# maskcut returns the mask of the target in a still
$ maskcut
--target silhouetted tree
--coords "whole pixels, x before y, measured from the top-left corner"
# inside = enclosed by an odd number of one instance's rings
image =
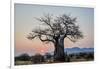
[[[53,55],[49,54],[51,53],[47,53],[43,56],[45,57],[45,61],[49,62],[53,61]]]
[[[35,63],[39,63],[44,62],[44,57],[40,54],[35,54],[35,55],[30,58],[32,58],[32,62]]]
[[[57,61],[65,61],[64,46],[64,39],[67,38],[73,42],[76,42],[76,40],[81,38],[83,37],[82,33],[79,29],[79,26],[75,23],[77,22],[76,19],[77,19],[76,17],[74,18],[69,15],[64,14],[60,16],[54,17],[48,14],[46,15],[43,16],[45,17],[35,18],[44,25],[47,25],[43,28],[44,27],[36,29],[32,30],[32,31],[27,38],[30,39],[34,39],[35,37],[39,38],[42,42],[46,42],[47,43],[51,42],[53,43],[55,48],[54,53],[54,60]]]
[[[50,53],[46,53],[46,55],[45,53],[46,59],[50,59],[52,57]]]
[[[20,55],[16,57],[15,56],[15,61],[19,60],[22,61],[29,61],[30,60],[30,56],[27,54],[25,53]]]

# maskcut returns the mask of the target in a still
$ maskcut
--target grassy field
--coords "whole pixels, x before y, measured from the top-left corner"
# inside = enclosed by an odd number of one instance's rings
[[[32,64],[32,61],[15,61],[15,65],[28,65]]]
[[[22,55],[18,57],[15,57],[15,65],[31,65],[31,64],[49,64],[49,63],[60,63],[60,62],[56,62],[54,61],[54,58],[53,58],[54,56],[51,56],[50,54],[49,55],[44,55],[44,56],[43,55],[39,55],[39,54],[38,55],[34,55],[34,56],[28,56],[27,54]],[[83,62],[83,61],[93,61],[94,60],[94,52],[91,52],[91,53],[78,53],[78,54],[70,54],[65,56],[65,61],[63,61],[67,63],[67,62]],[[46,59],[45,57],[47,57]],[[62,63],[62,62],[61,63]]]
[[[43,64],[56,63],[61,63],[59,62],[52,62],[46,61],[48,62],[42,62],[34,63],[31,61],[15,61],[15,65],[25,65],[38,64]],[[70,62],[78,62],[89,61],[93,61],[95,59],[89,59],[89,60],[82,58],[80,59],[70,59]],[[65,62],[66,62],[66,61],[65,60]]]

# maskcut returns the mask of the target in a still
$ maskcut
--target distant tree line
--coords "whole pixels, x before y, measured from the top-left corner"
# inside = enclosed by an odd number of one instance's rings
[[[55,62],[54,59],[54,55],[51,55],[51,53],[46,53],[45,55],[37,54],[33,55],[35,56],[29,56],[29,55],[25,53],[20,55],[16,57],[15,58],[15,62],[18,61],[31,61],[33,65],[34,64],[47,63],[51,63]],[[72,54],[67,54],[66,52],[65,57],[65,62],[70,62],[74,59],[85,59],[86,61],[90,60],[94,60],[94,52],[88,52],[90,53],[83,52],[82,53],[78,53],[74,54],[76,53]]]

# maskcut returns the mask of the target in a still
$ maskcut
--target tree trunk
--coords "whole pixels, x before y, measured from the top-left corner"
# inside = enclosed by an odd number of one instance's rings
[[[64,47],[64,38],[61,37],[57,39],[55,44],[54,57],[54,61],[57,62],[64,62],[65,60]]]

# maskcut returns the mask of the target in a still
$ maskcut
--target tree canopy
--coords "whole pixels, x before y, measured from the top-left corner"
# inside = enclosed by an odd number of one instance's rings
[[[33,39],[37,37],[38,38],[43,42],[47,42],[45,43],[51,42],[55,43],[57,38],[62,37],[64,37],[65,39],[65,37],[72,41],[72,42],[76,42],[77,39],[83,38],[83,35],[79,28],[79,26],[77,24],[77,18],[75,17],[70,16],[72,15],[68,15],[64,14],[59,16],[55,16],[55,17],[49,14],[45,15],[44,16],[39,18],[34,18],[37,20],[45,26],[46,26],[45,29],[40,28],[34,29],[33,29],[31,33],[30,32],[27,38],[32,40]]]

